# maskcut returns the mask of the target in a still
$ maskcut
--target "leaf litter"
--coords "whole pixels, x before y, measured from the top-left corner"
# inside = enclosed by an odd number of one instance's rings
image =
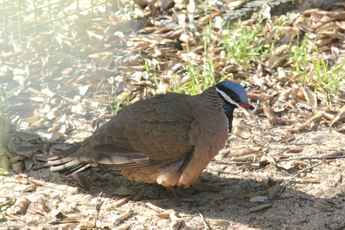
[[[226,227],[234,230],[255,225],[252,229],[268,228],[277,229],[284,225],[291,228],[308,227],[319,229],[326,225],[333,229],[343,226],[344,204],[344,188],[342,179],[344,164],[344,105],[345,99],[344,46],[342,42],[345,30],[345,3],[334,3],[323,9],[312,9],[280,16],[270,16],[268,7],[237,25],[245,29],[257,30],[255,38],[247,44],[247,58],[236,59],[233,41],[241,39],[234,22],[227,30],[223,28],[222,12],[241,7],[246,1],[226,1],[223,8],[190,1],[187,6],[184,1],[135,1],[139,19],[124,21],[114,12],[106,18],[93,18],[89,17],[66,20],[66,24],[53,31],[41,33],[21,45],[15,41],[0,43],[5,49],[0,55],[1,108],[6,110],[7,118],[1,116],[0,153],[0,172],[2,187],[0,205],[1,222],[9,226],[22,226],[22,222],[30,225],[51,228],[54,224],[69,227],[109,229],[113,227],[143,229],[150,227],[178,229],[192,229]],[[118,175],[117,171],[94,167],[87,176],[93,187],[89,190],[79,189],[74,181],[49,172],[46,157],[69,147],[69,143],[81,141],[122,106],[168,91],[173,85],[188,93],[193,71],[201,72],[199,80],[211,75],[217,80],[226,79],[244,83],[258,120],[237,120],[226,148],[229,153],[216,156],[195,186],[193,199],[178,206],[171,198],[161,196],[163,190],[156,185],[147,185],[128,181]],[[91,200],[101,192],[105,192],[98,199],[103,203],[99,208]],[[333,217],[326,216],[314,210],[327,210]],[[108,184],[107,188],[100,186],[100,176]],[[250,203],[250,199],[262,201],[259,206]],[[15,174],[24,175],[20,180],[14,178]],[[134,191],[143,191],[137,199]],[[209,14],[199,14],[206,8]],[[297,197],[302,197],[302,204]],[[302,212],[306,215],[293,214]]]

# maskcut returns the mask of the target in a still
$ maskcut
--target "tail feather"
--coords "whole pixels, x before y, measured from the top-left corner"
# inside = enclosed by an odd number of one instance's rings
[[[54,172],[58,172],[67,176],[80,172],[84,170],[90,166],[90,163],[87,162],[87,154],[85,154],[85,150],[82,148],[84,147],[79,144],[76,145],[62,152],[57,155],[49,157],[47,162],[51,165],[50,170]]]

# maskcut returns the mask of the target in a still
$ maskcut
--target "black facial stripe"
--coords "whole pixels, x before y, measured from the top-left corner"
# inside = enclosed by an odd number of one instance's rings
[[[226,94],[234,101],[238,103],[240,103],[240,99],[237,94],[228,88],[224,87],[220,86],[222,87],[218,87],[218,89],[222,91]],[[229,103],[221,94],[219,94],[222,99],[226,102]]]

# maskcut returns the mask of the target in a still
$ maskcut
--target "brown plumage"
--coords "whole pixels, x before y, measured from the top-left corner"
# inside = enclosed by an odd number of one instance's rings
[[[224,145],[228,136],[228,130],[231,126],[232,114],[235,105],[231,105],[231,118],[223,108],[225,100],[218,92],[215,85],[198,95],[192,96],[183,94],[169,93],[162,95],[158,95],[149,99],[139,101],[122,109],[117,115],[95,131],[93,135],[69,149],[49,158],[48,161],[51,165],[51,170],[70,175],[83,170],[91,164],[97,163],[121,168],[121,173],[129,179],[140,182],[157,183],[167,187],[178,185],[186,188],[196,181],[206,166]],[[236,99],[237,103],[247,104],[247,101]]]

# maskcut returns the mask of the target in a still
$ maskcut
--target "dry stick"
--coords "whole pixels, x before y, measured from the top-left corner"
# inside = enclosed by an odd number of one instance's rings
[[[199,215],[202,219],[203,222],[205,226],[204,230],[210,230],[211,229],[207,222],[206,221],[204,217],[200,212]]]
[[[319,162],[319,163],[312,165],[306,168],[301,170],[288,180],[285,184],[281,190],[277,195],[278,196],[279,196],[284,192],[286,188],[291,182],[293,180],[299,175],[304,172],[308,171],[308,170],[318,166],[322,164],[324,162]]]
[[[294,158],[278,159],[274,161],[279,162],[286,161],[297,160],[313,160],[318,159],[316,160],[329,159],[338,159],[345,158],[345,156],[323,156],[321,157],[302,157]],[[249,162],[251,161],[241,162],[235,162],[237,161],[229,162],[221,162],[217,161],[214,163],[219,164],[249,164],[256,163],[260,163],[263,161],[257,161]]]
[[[319,159],[323,160],[321,159],[336,159],[345,158],[345,156],[324,156],[320,157],[301,157],[295,158],[279,159],[275,160],[278,162],[283,161],[298,160],[303,160],[307,159],[312,160],[317,159],[321,160]]]
[[[103,203],[104,202],[99,200],[101,199],[99,199],[101,196],[103,192],[100,192],[98,196],[96,198],[96,203],[94,209],[95,210],[94,217],[94,227],[96,227],[96,223],[97,223],[100,212],[101,207]]]

